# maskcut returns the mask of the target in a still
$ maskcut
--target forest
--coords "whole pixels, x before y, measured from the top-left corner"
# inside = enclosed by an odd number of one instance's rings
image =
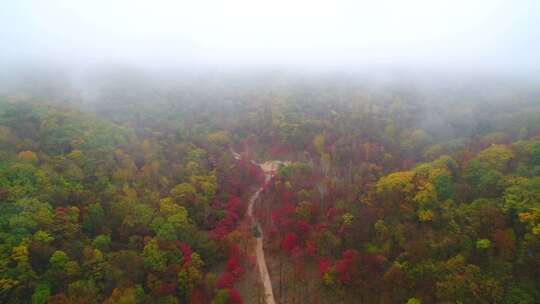
[[[494,303],[527,304],[540,303],[540,86],[536,82],[497,77],[472,77],[467,79],[398,77],[390,81],[346,74],[261,73],[201,74],[178,77],[156,77],[132,71],[102,73],[80,86],[49,75],[30,75],[0,94],[0,302],[41,304],[96,303],[226,304],[435,303]],[[262,279],[261,264],[267,269],[272,297]],[[271,161],[274,166],[269,171],[259,164]],[[255,250],[260,242],[262,253]]]

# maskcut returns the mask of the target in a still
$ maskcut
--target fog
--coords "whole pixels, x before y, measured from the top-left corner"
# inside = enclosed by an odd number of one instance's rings
[[[238,68],[256,69],[265,68],[360,70],[370,68],[430,69],[474,71],[483,70],[490,73],[535,72],[540,69],[540,25],[540,2],[533,0],[512,1],[490,0],[468,1],[464,0],[442,1],[423,0],[401,1],[353,1],[341,0],[327,1],[305,0],[290,1],[232,0],[166,1],[105,0],[85,1],[61,0],[45,1],[33,0],[4,1],[0,14],[0,58],[2,66],[57,66],[88,69],[100,66],[123,65],[159,69],[181,67],[195,67],[226,70]]]

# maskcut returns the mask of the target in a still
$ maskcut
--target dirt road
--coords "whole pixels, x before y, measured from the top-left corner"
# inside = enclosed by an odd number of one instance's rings
[[[273,293],[272,284],[268,271],[263,246],[264,234],[259,222],[254,218],[253,213],[254,205],[258,198],[264,187],[275,173],[278,167],[283,162],[277,161],[268,161],[262,164],[259,164],[251,160],[252,163],[260,167],[263,171],[265,175],[265,181],[254,194],[250,198],[246,214],[246,217],[250,219],[256,226],[259,232],[259,235],[256,239],[256,247],[255,252],[257,264],[261,282],[262,282],[264,290],[266,304],[276,304]],[[241,155],[231,149],[234,159],[241,160]]]
[[[264,292],[265,296],[265,302],[268,304],[275,304],[275,301],[273,293],[272,285],[268,271],[264,253],[263,244],[264,236],[263,231],[258,221],[253,218],[253,207],[260,194],[263,189],[262,185],[253,195],[250,199],[247,212],[247,217],[251,218],[256,225],[259,232],[259,237],[256,238],[256,247],[255,251],[257,264],[261,282],[263,283]],[[268,174],[266,180],[268,180],[270,176]]]

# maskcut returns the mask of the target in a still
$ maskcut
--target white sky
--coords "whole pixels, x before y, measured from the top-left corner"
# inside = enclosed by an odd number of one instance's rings
[[[448,67],[458,66],[540,68],[540,0],[507,1],[495,0],[404,0],[400,1],[294,0],[199,0],[184,1],[160,0],[147,1],[125,0],[0,0],[0,60],[7,62],[35,60],[72,62],[86,64],[118,61],[141,64],[170,65],[186,63],[232,65],[255,65],[259,64],[280,65],[416,65]]]

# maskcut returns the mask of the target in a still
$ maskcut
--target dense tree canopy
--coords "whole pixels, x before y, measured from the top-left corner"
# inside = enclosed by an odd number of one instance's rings
[[[253,250],[254,241],[264,232],[264,248],[277,302],[284,303],[540,303],[540,93],[524,88],[493,88],[480,92],[464,88],[413,89],[406,86],[371,86],[340,78],[331,80],[257,82],[245,80],[236,86],[216,81],[185,83],[174,89],[158,87],[158,94],[141,84],[128,89],[112,80],[92,103],[43,99],[36,91],[24,98],[9,95],[0,97],[0,303],[262,303]],[[259,185],[264,187],[254,211],[262,230],[245,218],[249,197]],[[285,161],[266,185],[259,166],[254,165],[272,159]],[[231,150],[241,153],[236,160]]]

